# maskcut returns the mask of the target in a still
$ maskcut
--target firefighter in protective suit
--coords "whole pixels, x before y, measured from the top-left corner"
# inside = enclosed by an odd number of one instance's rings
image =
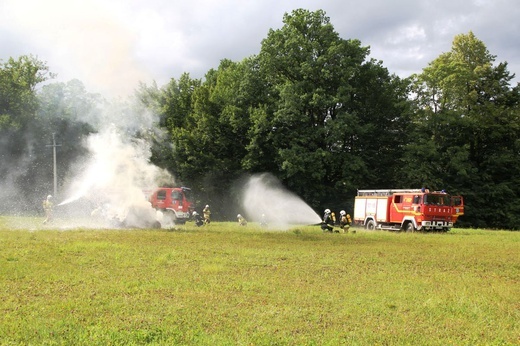
[[[202,219],[202,218],[198,212],[194,211],[192,215],[194,219],[195,223],[196,226],[199,227],[203,225],[204,223]]]
[[[210,222],[210,217],[211,213],[209,205],[206,205],[204,209],[203,210],[204,222],[205,224],[209,224]]]
[[[325,209],[322,224],[321,222],[321,227],[324,232],[333,232],[335,221],[334,213],[332,213],[330,209]]]
[[[348,214],[343,210],[341,210],[340,213],[340,220],[339,224],[344,233],[348,233],[352,221],[350,215]],[[355,233],[355,231],[351,231],[354,233]]]
[[[237,220],[239,224],[239,225],[244,226],[248,225],[247,224],[247,220],[240,214],[237,215]]]
[[[261,217],[260,226],[263,228],[267,228],[268,224],[267,223],[266,215],[264,214],[262,214]]]
[[[43,223],[44,224],[48,223],[46,222],[51,222],[53,217],[53,209],[52,196],[50,195],[48,195],[46,199],[43,201],[42,206],[44,210],[46,218]]]

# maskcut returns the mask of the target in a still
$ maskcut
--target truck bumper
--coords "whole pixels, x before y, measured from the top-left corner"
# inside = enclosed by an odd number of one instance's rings
[[[190,217],[190,213],[188,212],[178,211],[174,210],[176,209],[170,208],[165,209],[175,214],[175,217],[179,220],[183,220],[185,221],[189,219]]]
[[[438,230],[449,229],[453,227],[453,222],[443,221],[423,221],[421,224],[421,229],[426,230]]]

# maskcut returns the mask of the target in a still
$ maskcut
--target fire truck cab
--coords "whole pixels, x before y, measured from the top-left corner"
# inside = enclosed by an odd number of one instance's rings
[[[355,198],[354,213],[354,223],[369,229],[401,230],[412,232],[416,230],[425,231],[448,231],[452,228],[458,217],[464,214],[463,198],[459,196],[451,196],[444,191],[437,191],[431,192],[426,189],[383,189],[379,190],[358,190],[358,194]]]
[[[152,205],[152,207],[162,212],[166,218],[170,219],[175,224],[183,224],[188,221],[194,208],[191,193],[191,189],[186,187],[161,187],[154,190],[149,197],[149,200]]]

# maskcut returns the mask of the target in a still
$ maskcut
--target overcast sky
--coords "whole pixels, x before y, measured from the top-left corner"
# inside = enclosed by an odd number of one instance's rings
[[[51,71],[58,74],[57,81],[81,80],[90,92],[99,92],[112,96],[124,96],[135,89],[139,81],[149,84],[154,80],[160,86],[188,71],[192,78],[202,78],[209,69],[218,67],[220,60],[225,58],[237,61],[259,53],[262,39],[266,38],[269,30],[281,28],[284,14],[298,8],[312,10],[323,9],[337,32],[345,39],[359,39],[363,46],[371,46],[371,57],[382,61],[389,71],[403,77],[420,71],[443,52],[450,51],[453,39],[456,35],[472,31],[496,57],[496,63],[508,61],[510,73],[520,74],[520,0],[298,0],[76,0],[0,0],[0,60],[31,54],[48,64]]]

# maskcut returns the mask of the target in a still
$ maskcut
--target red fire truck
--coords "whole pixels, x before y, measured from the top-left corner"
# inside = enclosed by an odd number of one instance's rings
[[[192,198],[191,189],[186,187],[161,187],[154,190],[149,197],[149,200],[152,205],[152,207],[163,212],[164,217],[176,224],[184,224],[190,217],[194,209]]]
[[[354,206],[354,223],[363,226],[369,230],[379,229],[390,230],[403,230],[408,232],[421,231],[448,231],[452,228],[458,217],[464,214],[464,205],[462,196],[451,196],[444,191],[437,191],[431,192],[427,189],[381,189],[377,190],[358,190]]]

